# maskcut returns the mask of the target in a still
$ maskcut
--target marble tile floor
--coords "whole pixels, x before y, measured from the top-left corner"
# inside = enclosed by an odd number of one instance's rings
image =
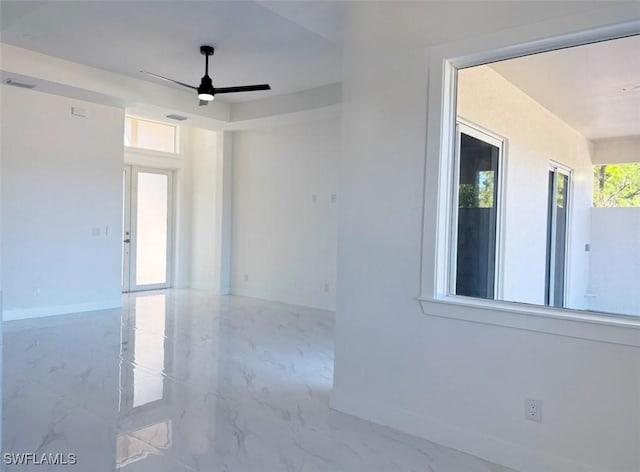
[[[42,453],[76,454],[77,465],[4,465],[4,471],[157,472],[391,472],[395,471],[456,472],[506,472],[510,470],[454,450],[331,410],[328,406],[333,374],[333,313],[240,297],[217,297],[196,290],[169,290],[126,295],[124,309],[4,323],[3,410],[2,440],[4,453],[34,452],[42,463]]]

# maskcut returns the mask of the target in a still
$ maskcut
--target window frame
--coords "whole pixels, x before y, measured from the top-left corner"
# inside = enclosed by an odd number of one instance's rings
[[[425,315],[463,320],[480,323],[562,335],[640,347],[640,317],[495,300],[483,300],[450,294],[452,212],[451,201],[455,164],[457,106],[456,102],[458,69],[549,51],[640,34],[640,19],[628,20],[628,10],[614,10],[607,14],[592,12],[532,26],[531,25],[497,33],[483,38],[447,44],[432,48],[429,55],[426,151],[420,292],[418,299]]]
[[[455,142],[451,195],[451,222],[449,226],[450,251],[449,274],[447,293],[452,296],[461,296],[456,294],[457,272],[458,209],[460,165],[460,141],[462,133],[496,147],[499,149],[498,164],[498,177],[494,183],[497,187],[496,210],[496,225],[494,289],[494,299],[502,299],[503,289],[504,259],[503,255],[504,247],[504,220],[506,173],[506,138],[499,135],[458,115],[456,119],[455,130],[456,135]]]

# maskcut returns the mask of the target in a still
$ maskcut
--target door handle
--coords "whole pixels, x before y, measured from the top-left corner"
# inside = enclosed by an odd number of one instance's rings
[[[123,242],[125,243],[129,243],[132,241],[128,238],[126,239],[124,239]]]

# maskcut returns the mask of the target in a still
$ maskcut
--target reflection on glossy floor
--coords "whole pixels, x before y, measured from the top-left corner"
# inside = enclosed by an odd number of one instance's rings
[[[5,452],[76,453],[77,466],[5,466],[6,471],[78,470],[84,472],[176,472],[181,471],[244,472],[343,471],[354,472],[383,471],[481,472],[505,470],[482,460],[330,410],[328,404],[333,368],[333,315],[328,312],[238,297],[216,297],[194,290],[143,293],[126,297],[126,309],[4,323],[3,447]]]

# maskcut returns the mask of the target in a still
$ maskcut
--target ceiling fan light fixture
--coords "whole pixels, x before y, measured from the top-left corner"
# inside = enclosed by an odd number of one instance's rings
[[[198,94],[198,98],[201,100],[206,101],[210,101],[214,100],[214,96],[212,93],[206,92],[199,92]]]
[[[200,85],[197,90],[199,99],[205,101],[211,101],[214,99],[215,91],[211,78],[206,74],[202,77]]]

